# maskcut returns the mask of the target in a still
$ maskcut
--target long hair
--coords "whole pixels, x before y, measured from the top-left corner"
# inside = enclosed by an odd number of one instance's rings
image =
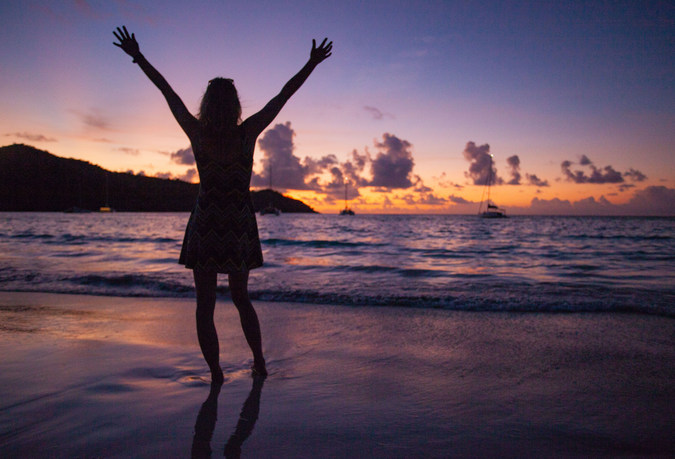
[[[210,80],[201,102],[199,114],[199,119],[210,134],[214,134],[229,131],[238,125],[241,121],[241,106],[237,92],[232,80],[219,77]]]

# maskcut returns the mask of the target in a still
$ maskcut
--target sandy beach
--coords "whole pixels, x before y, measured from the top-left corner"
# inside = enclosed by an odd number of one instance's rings
[[[250,457],[664,457],[675,454],[673,406],[675,402],[675,321],[667,317],[625,314],[532,314],[455,312],[429,309],[336,307],[281,303],[258,303],[270,376],[265,380],[251,378],[249,354],[232,304],[219,300],[216,316],[225,381],[219,393],[210,391],[209,374],[196,342],[191,299],[129,298],[2,292],[0,298],[0,457],[203,457],[228,455]]]

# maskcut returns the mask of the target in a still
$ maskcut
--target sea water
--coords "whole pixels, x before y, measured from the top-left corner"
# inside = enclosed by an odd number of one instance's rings
[[[427,215],[340,215],[284,214],[257,217],[265,262],[264,267],[252,271],[249,283],[251,297],[256,300],[345,305],[362,307],[387,305],[458,310],[566,312],[635,312],[675,316],[675,218],[517,216],[506,219],[486,220],[473,216]],[[101,213],[73,214],[49,213],[0,213],[0,291],[37,291],[121,296],[186,297],[194,296],[192,272],[177,264],[188,213]],[[227,276],[219,277],[219,291],[227,297]]]

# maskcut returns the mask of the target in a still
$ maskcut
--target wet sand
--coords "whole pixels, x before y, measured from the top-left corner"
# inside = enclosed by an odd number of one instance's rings
[[[193,300],[0,292],[0,457],[171,457],[208,456],[235,455],[240,446],[242,457],[612,457],[672,456],[675,452],[673,407],[675,403],[675,319],[627,314],[531,314],[454,312],[428,309],[339,307],[257,302],[270,376],[265,380],[251,378],[249,353],[233,305],[219,300],[216,316],[221,346],[221,361],[226,380],[219,393],[210,391],[209,375],[195,340]]]

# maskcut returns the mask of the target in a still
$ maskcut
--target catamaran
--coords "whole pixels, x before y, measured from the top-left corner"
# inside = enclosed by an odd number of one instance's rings
[[[260,210],[260,215],[274,215],[278,216],[281,212],[280,209],[276,208],[272,202],[270,202],[268,206]],[[269,189],[272,190],[272,167],[270,163],[269,170]]]
[[[345,199],[344,197],[345,207],[340,211],[340,215],[355,215],[354,211],[353,210],[349,208],[348,204],[347,193],[348,182],[345,181]]]
[[[493,178],[493,155],[490,153],[490,164],[488,176],[479,208],[478,215],[482,218],[505,218],[507,217],[505,209],[499,208],[490,198],[490,189]],[[487,200],[483,199],[487,191]]]

